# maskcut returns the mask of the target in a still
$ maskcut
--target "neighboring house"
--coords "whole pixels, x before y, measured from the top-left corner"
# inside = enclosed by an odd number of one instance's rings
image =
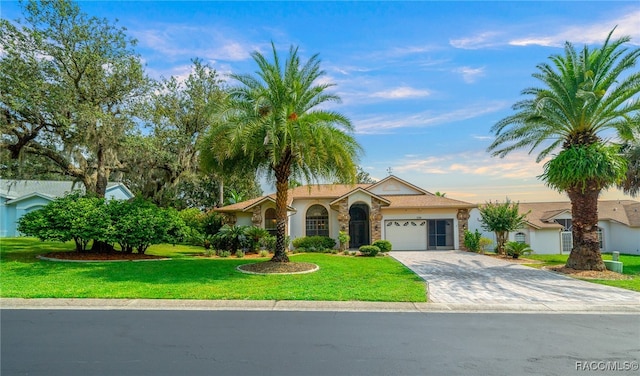
[[[342,185],[338,184],[302,186],[289,190],[289,219],[287,225],[287,233],[292,239],[305,236],[324,235],[338,240],[339,231],[346,231],[351,237],[350,248],[357,248],[362,245],[371,244],[374,240],[385,239],[391,242],[394,250],[424,250],[459,249],[463,247],[463,238],[469,216],[469,211],[477,205],[435,195],[394,176],[389,176],[379,182],[372,184]],[[275,212],[275,194],[215,209],[225,215],[227,223],[260,226],[275,234],[276,225]]]
[[[12,237],[20,235],[17,230],[17,222],[21,217],[27,213],[41,208],[57,198],[65,195],[74,191],[84,192],[84,187],[82,183],[69,181],[50,181],[28,180],[0,180],[0,237]],[[110,182],[107,186],[105,197],[107,200],[114,199],[123,200],[132,198],[134,196],[125,185],[121,183]]]
[[[539,203],[519,203],[519,209],[522,214],[529,212],[525,228],[509,233],[509,240],[528,243],[537,254],[569,254],[572,248],[572,240],[571,231],[572,227],[571,206],[570,202],[541,202]],[[605,253],[616,251],[627,254],[635,254],[640,255],[640,202],[629,200],[604,200],[598,202],[598,229],[601,251]],[[484,236],[493,240],[495,246],[495,235],[482,229],[479,210],[475,209],[471,211],[470,226],[471,231],[478,229]]]

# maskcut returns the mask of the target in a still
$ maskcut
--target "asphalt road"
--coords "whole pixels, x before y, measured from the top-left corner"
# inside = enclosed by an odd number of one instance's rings
[[[1,310],[1,375],[83,375],[413,375],[535,375],[636,374],[640,358],[640,317],[636,315],[457,313],[416,313],[207,311],[47,310]],[[604,367],[618,367],[624,371],[603,372]]]

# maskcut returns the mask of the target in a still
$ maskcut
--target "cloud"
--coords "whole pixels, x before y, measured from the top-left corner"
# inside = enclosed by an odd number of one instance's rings
[[[573,25],[548,26],[541,32],[524,34],[521,30],[530,30],[530,26],[503,26],[501,32],[491,31],[485,31],[469,36],[450,40],[450,45],[456,48],[474,50],[508,45],[515,46],[527,46],[536,45],[541,46],[562,47],[567,40],[575,44],[601,44],[611,30],[615,27],[614,39],[623,35],[629,35],[632,39],[630,43],[634,45],[640,45],[640,26],[638,21],[640,17],[640,9],[632,8],[621,12],[620,15],[611,16],[606,19],[595,19],[588,23],[577,23]]]
[[[384,116],[379,116],[355,120],[356,133],[363,134],[381,134],[390,133],[397,129],[406,128],[420,128],[444,124],[448,124],[481,116],[499,111],[508,108],[509,104],[505,102],[496,101],[485,103],[480,103],[473,105],[465,106],[464,108],[448,112],[436,113],[429,111],[408,115],[391,114]]]
[[[632,37],[631,44],[640,45],[640,9],[626,13],[618,18],[605,21],[599,21],[590,25],[575,25],[569,26],[554,33],[545,35],[535,35],[513,39],[507,43],[516,46],[540,45],[543,46],[563,46],[566,41],[570,41],[575,44],[599,44],[603,42],[605,38],[612,29],[616,27],[613,37],[616,38],[624,35],[628,35]]]
[[[450,45],[456,48],[465,49],[479,49],[491,47],[501,44],[495,40],[501,34],[497,32],[484,32],[465,38],[453,39],[449,41]]]
[[[371,93],[371,97],[375,98],[392,99],[396,99],[417,98],[429,96],[431,92],[427,90],[422,90],[413,88],[405,86],[395,88],[383,91],[379,91],[372,94]]]
[[[235,39],[224,34],[219,30],[207,27],[173,24],[166,24],[144,29],[137,29],[129,30],[130,34],[138,40],[140,47],[149,49],[158,53],[169,59],[188,57],[198,57],[207,60],[240,61],[249,59],[252,51],[259,50],[259,45],[243,41],[239,38]]]
[[[454,72],[458,73],[462,75],[463,79],[466,83],[474,83],[477,79],[478,78],[484,76],[485,68],[483,67],[479,68],[475,68],[467,67],[465,65],[465,67],[461,67],[454,70]]]
[[[404,158],[394,163],[394,170],[402,173],[423,174],[478,176],[488,179],[516,179],[521,181],[529,179],[535,179],[542,174],[545,160],[539,163],[535,162],[535,156],[521,151],[514,152],[503,158],[494,158],[484,151],[475,151],[473,152]]]

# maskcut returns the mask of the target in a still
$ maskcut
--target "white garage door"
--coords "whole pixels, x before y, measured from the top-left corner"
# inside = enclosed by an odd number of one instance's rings
[[[393,250],[427,250],[427,224],[426,220],[385,220],[385,233],[384,237],[392,243]]]

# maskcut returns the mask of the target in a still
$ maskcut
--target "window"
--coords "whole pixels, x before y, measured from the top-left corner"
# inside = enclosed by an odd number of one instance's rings
[[[520,243],[526,243],[526,236],[524,233],[520,232],[518,232],[517,234],[516,232],[514,239],[515,237],[515,242]]]
[[[272,235],[276,235],[277,228],[276,213],[275,209],[271,208],[270,208],[265,211],[265,229]]]
[[[306,236],[329,236],[328,221],[328,210],[321,205],[313,205],[307,210],[306,217]]]
[[[555,222],[563,226],[563,230],[561,231],[571,231],[572,229],[572,220],[570,219],[556,219]]]
[[[599,247],[602,251],[603,247],[603,230],[599,227],[598,226],[597,233],[599,243]]]

